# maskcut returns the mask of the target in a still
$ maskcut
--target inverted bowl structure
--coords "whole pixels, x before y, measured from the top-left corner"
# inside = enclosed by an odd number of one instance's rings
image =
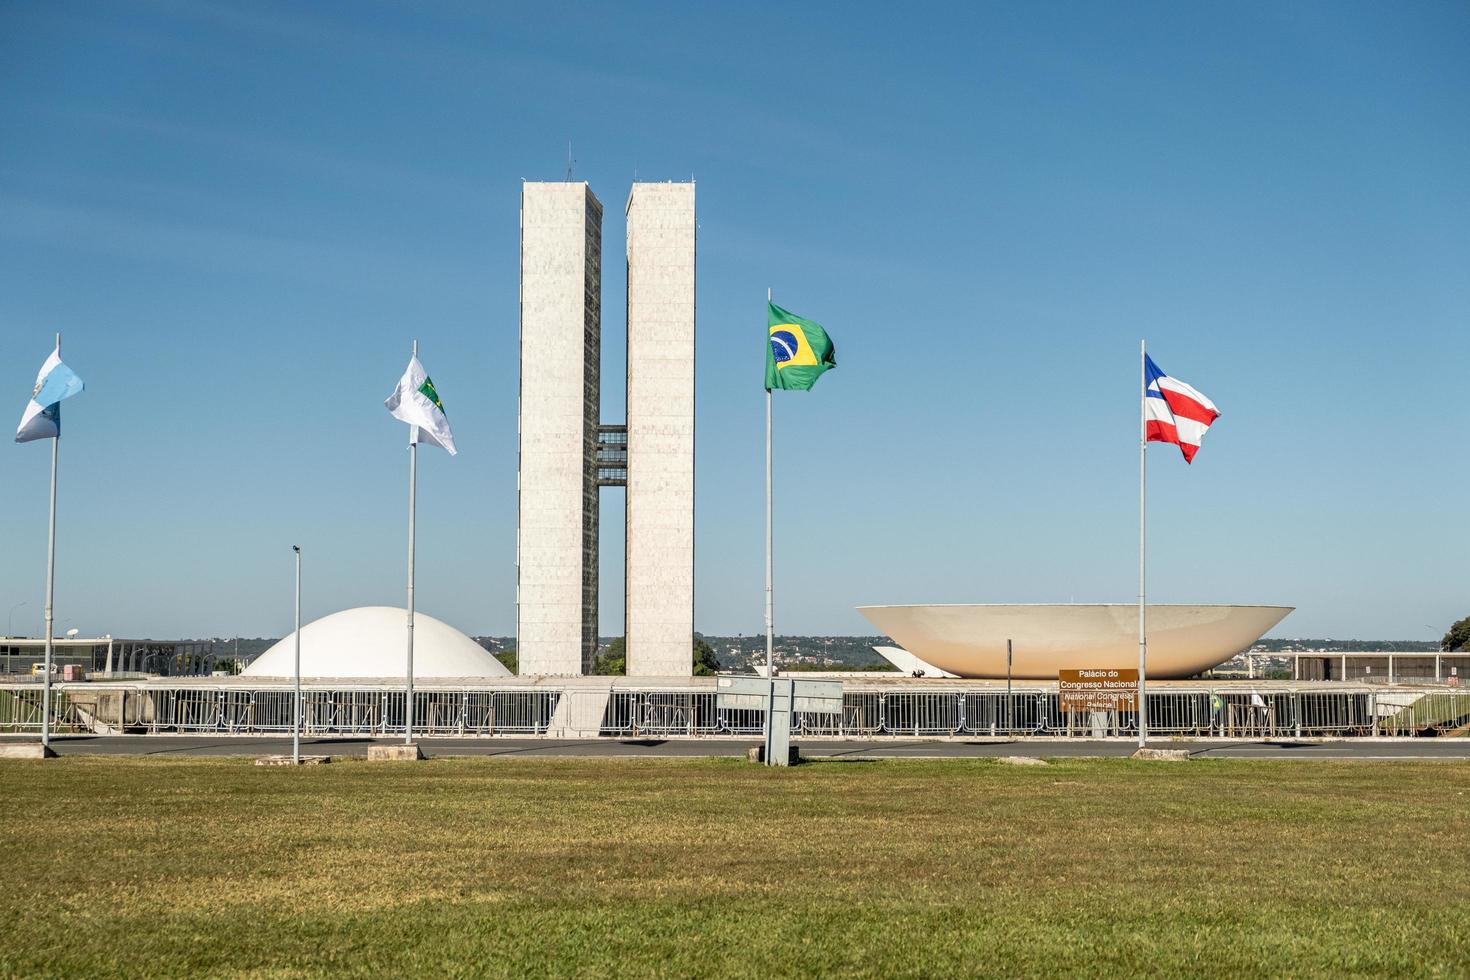
[[[1137,667],[1138,657],[1138,606],[1127,604],[958,604],[954,605],[869,605],[857,609],[875,626],[921,660],[944,671],[966,678],[1002,678],[1007,676],[1007,639],[1013,643],[1012,677],[1023,679],[1055,679],[1060,669]],[[1148,675],[1152,678],[1186,678],[1211,668],[1248,648],[1295,609],[1285,606],[1210,605],[1148,605],[1147,609]]]

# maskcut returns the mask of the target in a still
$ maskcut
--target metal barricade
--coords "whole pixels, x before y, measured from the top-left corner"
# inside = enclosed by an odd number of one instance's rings
[[[765,711],[754,709],[734,709],[718,708],[717,712],[718,716],[718,731],[722,734],[747,737],[761,735],[764,731]],[[796,723],[795,716],[792,723]]]
[[[714,692],[662,691],[634,691],[630,700],[632,723],[630,735],[687,736],[716,734],[720,726]]]
[[[1393,737],[1406,737],[1470,732],[1470,691],[1436,691],[1414,694],[1399,692],[1383,692],[1375,695],[1378,734]]]
[[[42,725],[43,686],[39,684],[29,685],[20,685],[0,690],[0,732],[21,733],[40,733]],[[63,690],[53,687],[51,694],[51,731],[57,733],[72,733],[89,731],[85,721],[80,717]]]
[[[889,693],[881,696],[882,728],[885,734],[912,736],[955,735],[963,730],[963,700],[958,692],[923,692],[919,693]]]
[[[1257,692],[1230,692],[1217,692],[1220,703],[1217,719],[1216,734],[1229,738],[1272,738],[1295,734],[1295,706],[1290,698],[1273,694],[1263,695]]]
[[[1296,724],[1305,736],[1360,736],[1372,733],[1374,719],[1373,692],[1332,692],[1298,691],[1296,695]]]
[[[882,708],[880,695],[875,692],[860,692],[844,691],[840,734],[847,737],[876,735],[882,731]],[[817,724],[828,724],[832,720],[832,716],[820,716]]]
[[[1164,690],[1147,692],[1147,723],[1150,734],[1178,736],[1206,736],[1210,734],[1213,723],[1209,691]],[[1132,731],[1137,732],[1137,717],[1132,720]]]
[[[1150,734],[1161,737],[1268,739],[1297,737],[1418,736],[1470,732],[1470,691],[1456,688],[1316,687],[1309,685],[1282,687],[1162,685],[1148,689]],[[765,730],[763,709],[720,709],[713,689],[618,689],[608,691],[429,687],[415,690],[415,731],[428,736],[481,737],[547,734],[562,699],[573,696],[606,698],[599,734],[609,737],[753,737]],[[993,737],[1128,737],[1138,733],[1135,711],[1061,713],[1057,693],[1043,689],[945,688],[906,689],[880,684],[866,690],[844,690],[841,714],[793,713],[793,735],[836,738]],[[133,687],[79,686],[75,703],[64,688],[53,688],[53,730],[59,733],[119,730],[185,734],[280,735],[292,730],[294,695],[291,687],[154,683]],[[405,731],[404,691],[363,685],[313,686],[302,690],[303,731],[312,736],[353,735],[391,736]],[[0,686],[0,732],[39,733],[41,685],[21,683]]]

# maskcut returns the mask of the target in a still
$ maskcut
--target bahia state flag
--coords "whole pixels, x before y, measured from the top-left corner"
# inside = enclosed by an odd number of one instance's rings
[[[385,405],[394,417],[410,425],[410,443],[426,442],[443,448],[451,455],[457,454],[451,430],[441,401],[433,384],[418,359],[414,355],[394,392],[385,400]]]
[[[1145,404],[1146,440],[1178,444],[1187,463],[1192,462],[1209,427],[1220,414],[1213,403],[1195,388],[1167,375],[1145,353],[1145,373],[1146,377]]]
[[[768,302],[768,324],[769,340],[767,348],[765,382],[765,389],[809,390],[824,372],[836,366],[834,345],[822,327],[813,321],[804,319]]]
[[[38,374],[30,400],[26,406],[14,440],[18,443],[60,437],[60,402],[84,390],[84,382],[60,360],[59,345],[44,362]]]

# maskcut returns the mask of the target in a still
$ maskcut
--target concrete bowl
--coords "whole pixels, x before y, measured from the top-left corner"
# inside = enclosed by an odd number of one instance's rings
[[[1019,679],[1055,679],[1060,669],[1136,667],[1138,660],[1138,607],[1130,604],[945,604],[858,606],[858,610],[876,627],[922,661],[964,678],[1003,678],[1007,675],[1006,644],[1011,639],[1014,653],[1012,676]],[[1148,673],[1151,678],[1186,678],[1215,666],[1247,648],[1294,610],[1286,605],[1148,605]]]

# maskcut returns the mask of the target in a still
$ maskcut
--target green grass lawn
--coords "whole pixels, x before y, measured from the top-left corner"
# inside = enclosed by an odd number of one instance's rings
[[[436,760],[416,765],[351,762],[298,770],[253,767],[248,760],[64,759],[42,763],[0,762],[0,975],[293,975],[692,976],[845,975],[1464,976],[1470,973],[1470,768],[1464,763],[1197,761],[1181,764],[1073,760],[1026,769],[985,760],[816,763],[775,771],[730,760]]]

